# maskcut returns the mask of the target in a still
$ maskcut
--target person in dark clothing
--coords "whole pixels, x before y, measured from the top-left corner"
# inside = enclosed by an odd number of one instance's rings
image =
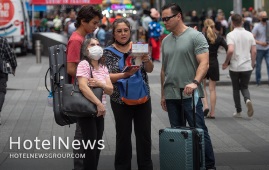
[[[223,29],[220,21],[215,21],[215,31],[218,35],[222,35],[222,31]]]
[[[192,25],[190,26],[194,27],[194,26],[198,27],[199,25],[199,16],[198,18],[197,13],[194,9],[191,13],[191,19]]]
[[[16,57],[12,51],[8,43],[6,38],[0,36],[0,76],[0,126],[1,124],[1,113],[3,104],[5,100],[5,97],[7,89],[8,74],[13,74],[15,77],[15,72],[17,65]]]
[[[250,22],[248,20],[244,20],[243,26],[245,29],[246,30],[250,32],[251,32],[252,29],[251,26]]]
[[[208,42],[209,46],[209,68],[206,77],[203,82],[204,86],[204,90],[205,98],[203,98],[204,110],[204,115],[208,118],[215,118],[215,114],[216,96],[216,81],[219,81],[219,63],[217,58],[218,56],[218,50],[220,46],[223,46],[227,53],[227,51],[228,47],[226,42],[223,37],[218,34],[215,33],[215,24],[213,20],[211,19],[206,19],[204,22],[204,28],[205,36]],[[210,102],[211,107],[210,108],[210,113],[209,110],[207,99],[206,83],[206,79],[209,79]]]
[[[204,26],[204,22],[207,18],[206,11],[204,10],[202,10],[202,14],[200,18],[200,28],[202,29]]]

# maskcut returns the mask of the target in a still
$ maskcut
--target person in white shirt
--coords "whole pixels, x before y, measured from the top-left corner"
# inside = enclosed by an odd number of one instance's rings
[[[222,66],[223,69],[226,69],[229,65],[229,73],[231,78],[233,90],[233,97],[235,104],[236,112],[232,115],[235,117],[241,117],[242,111],[241,103],[240,98],[240,90],[242,94],[247,107],[247,113],[249,117],[253,116],[254,111],[253,108],[252,103],[250,99],[250,94],[248,88],[250,77],[255,63],[256,55],[256,44],[255,40],[251,32],[245,30],[242,26],[242,22],[243,18],[238,14],[234,14],[232,17],[232,23],[234,27],[233,31],[227,34],[227,41],[228,47],[227,56],[225,61]]]

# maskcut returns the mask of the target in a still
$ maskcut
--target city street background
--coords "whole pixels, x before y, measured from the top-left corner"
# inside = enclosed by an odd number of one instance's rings
[[[11,153],[72,153],[72,149],[51,150],[40,150],[32,149],[28,150],[20,149],[9,149],[9,136],[16,140],[19,136],[22,141],[27,139],[33,140],[37,137],[42,140],[51,140],[53,136],[73,139],[75,129],[75,125],[61,127],[55,123],[53,111],[52,107],[48,106],[47,101],[48,92],[45,88],[45,74],[49,66],[49,61],[47,56],[43,56],[40,64],[36,64],[36,57],[31,54],[17,57],[18,65],[15,77],[9,75],[8,90],[2,112],[2,125],[0,125],[0,170],[71,170],[73,167],[73,159],[22,159],[8,158]],[[268,160],[269,156],[269,93],[268,79],[265,65],[263,60],[262,75],[262,84],[256,87],[255,80],[255,69],[253,72],[249,88],[254,108],[254,117],[248,118],[246,112],[247,111],[242,98],[243,118],[233,118],[232,115],[235,110],[232,95],[231,81],[228,75],[228,70],[220,70],[220,82],[217,83],[217,93],[216,120],[206,119],[206,124],[209,130],[213,145],[216,159],[216,166],[218,170],[269,170],[269,164]],[[154,71],[149,74],[152,102],[152,157],[155,170],[159,170],[159,129],[169,127],[169,123],[167,113],[162,110],[160,104],[160,73],[161,63],[155,62]],[[105,148],[101,153],[98,170],[113,170],[113,166],[115,150],[115,123],[108,99],[108,110],[105,119],[105,130],[103,138],[105,141]],[[133,153],[132,170],[137,170],[135,146],[135,139],[133,134]],[[224,52],[220,50],[219,57],[220,64],[222,64],[226,56]],[[47,82],[49,85],[49,78]]]

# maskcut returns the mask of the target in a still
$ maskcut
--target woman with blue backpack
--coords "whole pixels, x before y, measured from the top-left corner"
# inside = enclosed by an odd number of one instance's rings
[[[115,118],[116,130],[116,148],[115,161],[114,165],[116,170],[131,170],[132,148],[131,138],[132,130],[132,122],[134,122],[134,130],[136,138],[136,145],[138,169],[153,170],[153,166],[151,156],[151,115],[152,109],[151,105],[150,92],[147,73],[152,72],[154,67],[149,55],[147,53],[141,57],[142,63],[139,67],[132,67],[127,72],[123,72],[124,67],[126,64],[126,58],[130,58],[131,48],[132,48],[130,23],[124,17],[119,19],[115,20],[112,26],[113,41],[111,46],[105,48],[104,53],[111,81],[113,84],[114,90],[110,98],[111,107]],[[127,98],[133,101],[131,103],[125,102],[124,98]],[[128,60],[128,64],[134,65],[132,57],[131,60]],[[141,94],[140,96],[136,96],[135,94]],[[134,97],[131,99],[128,97]]]

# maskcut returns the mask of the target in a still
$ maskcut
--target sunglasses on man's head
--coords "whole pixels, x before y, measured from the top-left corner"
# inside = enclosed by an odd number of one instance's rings
[[[172,18],[176,16],[178,14],[174,14],[174,15],[167,17],[163,17],[162,20],[163,22],[167,22],[168,21]]]

